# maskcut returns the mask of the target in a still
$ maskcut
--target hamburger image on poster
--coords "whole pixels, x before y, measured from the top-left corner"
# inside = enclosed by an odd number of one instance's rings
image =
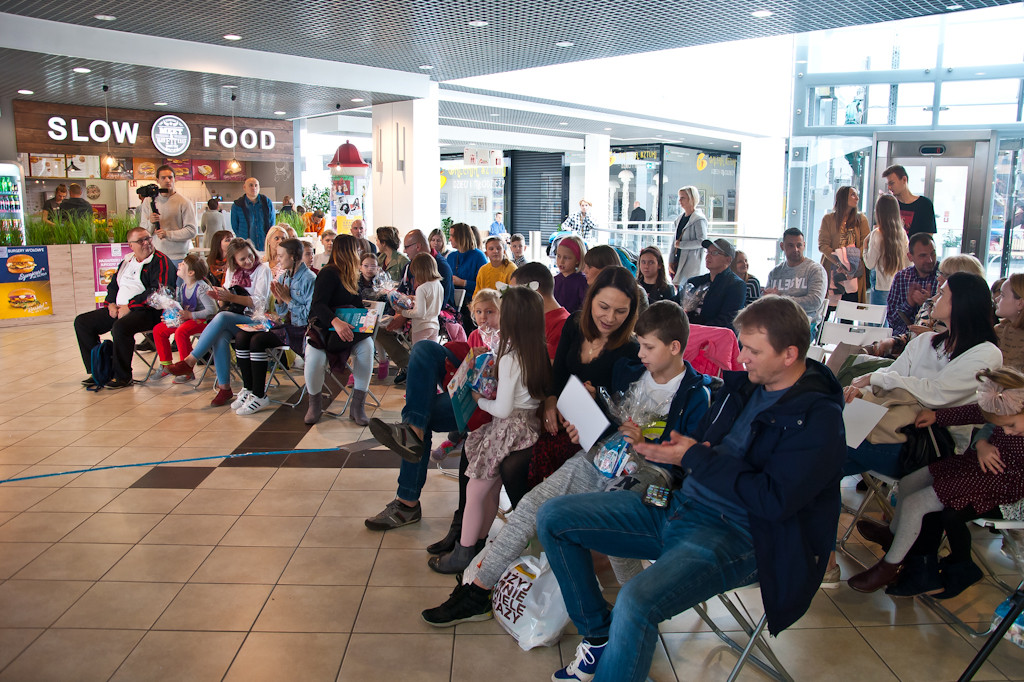
[[[8,271],[13,274],[24,274],[31,273],[36,267],[34,259],[29,254],[17,254],[8,258],[6,263]]]
[[[24,288],[12,289],[8,294],[8,302],[11,308],[21,308],[26,309],[37,305],[38,303],[35,293],[32,289]]]

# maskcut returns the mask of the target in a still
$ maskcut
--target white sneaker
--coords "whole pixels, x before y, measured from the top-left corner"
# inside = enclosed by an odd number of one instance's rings
[[[230,408],[234,410],[237,410],[242,407],[245,403],[253,394],[249,389],[244,388],[236,395],[236,399],[231,403]]]
[[[248,415],[253,414],[265,408],[270,405],[270,401],[269,397],[258,397],[252,394],[251,393],[249,399],[240,407],[236,411],[236,415]]]

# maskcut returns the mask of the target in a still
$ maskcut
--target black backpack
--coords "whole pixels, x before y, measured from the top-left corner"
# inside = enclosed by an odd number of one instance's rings
[[[86,389],[93,391],[101,390],[107,383],[113,379],[113,350],[112,341],[105,340],[92,348],[91,353],[91,360],[92,374],[94,385]]]

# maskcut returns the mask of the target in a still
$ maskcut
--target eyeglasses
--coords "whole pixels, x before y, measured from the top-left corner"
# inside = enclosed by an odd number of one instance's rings
[[[129,241],[128,244],[145,244],[154,242],[152,237],[146,237],[135,241]]]

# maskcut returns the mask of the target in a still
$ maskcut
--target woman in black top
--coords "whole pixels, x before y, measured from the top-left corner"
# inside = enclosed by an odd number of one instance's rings
[[[316,327],[323,342],[323,348],[315,348],[312,342],[306,345],[304,373],[309,399],[309,408],[305,418],[306,424],[313,424],[320,419],[323,408],[321,391],[323,387],[328,352],[334,354],[350,351],[353,359],[353,373],[355,377],[355,389],[352,395],[350,417],[360,425],[368,423],[363,408],[372,365],[373,344],[368,333],[355,333],[353,327],[336,316],[336,309],[344,307],[363,308],[358,288],[359,266],[359,241],[350,235],[339,235],[333,244],[330,263],[319,272],[315,281],[309,317],[310,324]]]
[[[661,300],[674,300],[676,295],[674,286],[668,282],[663,255],[657,246],[648,246],[641,251],[638,260],[638,273],[637,280],[639,284],[647,294],[648,303],[652,304]]]

